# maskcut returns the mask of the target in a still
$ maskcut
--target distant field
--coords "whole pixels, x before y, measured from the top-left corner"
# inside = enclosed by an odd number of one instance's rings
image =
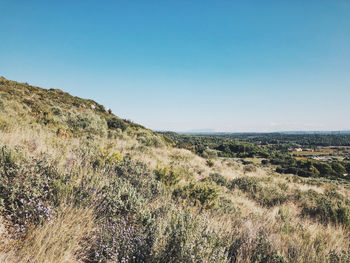
[[[262,162],[263,158],[244,158],[244,161],[249,162],[256,164],[261,164],[261,160]]]
[[[301,157],[297,156],[299,157],[293,157],[297,160],[308,160],[308,158],[306,157]]]
[[[330,150],[320,151],[300,151],[302,152],[294,151],[290,153],[293,155],[301,156],[306,155],[326,155],[333,154],[334,152],[333,150],[329,149]]]

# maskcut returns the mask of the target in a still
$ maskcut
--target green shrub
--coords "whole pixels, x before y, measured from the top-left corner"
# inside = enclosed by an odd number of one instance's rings
[[[203,217],[197,217],[185,212],[177,211],[175,210],[165,218],[169,218],[167,222],[157,223],[157,225],[166,224],[166,226],[158,232],[158,242],[153,245],[157,252],[156,257],[153,262],[167,262],[171,263],[184,262],[201,262],[205,263],[216,262],[226,262],[225,256],[225,248],[222,246],[220,236],[208,227],[208,221]]]
[[[100,118],[100,117],[92,112],[88,111],[87,112],[77,113],[73,111],[72,111],[68,113],[68,115],[67,124],[78,134],[85,133],[91,135],[91,134],[103,136],[106,135],[107,131],[107,124],[105,120]]]
[[[123,133],[121,129],[117,129],[115,130],[108,130],[108,139],[124,139],[124,137]]]
[[[121,218],[116,218],[112,221],[102,221],[98,229],[95,234],[96,240],[90,252],[90,256],[87,262],[153,262],[151,259],[151,241],[148,235],[148,231],[141,224],[135,223],[135,220],[127,217],[119,217]]]
[[[238,260],[240,259],[244,262],[269,263],[287,263],[286,259],[281,255],[280,255],[276,249],[274,249],[263,230],[261,230],[253,239],[247,235],[242,234],[238,233],[237,235],[233,234],[230,241],[228,237],[229,242],[227,251],[228,255],[228,261],[235,263],[242,262]]]
[[[121,178],[117,178],[109,184],[103,187],[98,193],[96,199],[97,199],[96,204],[97,202],[96,208],[98,217],[108,218],[112,218],[119,215],[127,216],[129,214],[136,214],[144,208],[145,200],[127,180]]]
[[[44,220],[49,220],[53,216],[55,207],[59,204],[57,182],[60,178],[56,170],[47,164],[46,160],[37,160],[33,159],[23,160],[18,160],[14,157],[15,153],[3,147],[0,156],[0,212],[13,222],[16,227],[16,234],[24,234],[30,225],[37,225]]]
[[[202,157],[207,158],[214,158],[218,157],[217,151],[215,150],[213,150],[209,148],[205,149],[202,153]]]
[[[341,163],[337,162],[332,162],[332,168],[337,174],[342,175],[346,173],[346,169],[345,168]]]
[[[109,169],[108,174],[110,182],[101,189],[94,197],[98,226],[96,233],[97,240],[92,248],[89,260],[93,262],[154,262],[150,251],[153,243],[151,230],[152,216],[146,205],[158,196],[161,191],[161,186],[154,176],[149,170],[145,164],[138,162],[134,162],[128,158],[124,158],[122,162],[114,164],[114,169]]]
[[[184,176],[185,175],[178,170],[173,167],[169,167],[167,166],[163,168],[156,168],[154,172],[157,179],[158,180],[168,186],[173,186],[177,184]]]
[[[253,197],[260,205],[269,207],[282,204],[288,200],[288,196],[285,191],[280,188],[272,186],[268,186],[261,188],[261,190],[255,194],[254,193]]]
[[[58,116],[62,116],[62,109],[61,108],[57,106],[58,107],[53,107],[51,110],[54,115]]]
[[[289,234],[294,232],[296,229],[296,227],[292,224],[293,220],[293,218],[290,213],[290,211],[288,208],[284,207],[280,207],[278,210],[278,214],[276,215],[276,219],[280,220],[279,221],[278,227],[280,231],[284,233],[289,235]]]
[[[230,183],[229,182],[225,177],[218,173],[213,173],[209,175],[210,180],[214,182],[219,185],[226,187],[230,187]]]
[[[140,162],[133,162],[130,158],[125,158],[122,162],[115,164],[113,168],[108,170],[108,174],[107,174],[109,182],[99,191],[97,200],[99,200],[97,206],[98,214],[104,217],[109,216],[117,215],[119,214],[126,215],[130,213],[139,214],[144,210],[144,204],[151,201],[161,193],[162,189],[160,184],[149,170],[146,165]]]
[[[213,160],[209,159],[206,161],[206,163],[209,167],[213,167],[215,163],[214,162]]]
[[[256,168],[253,164],[247,164],[249,165],[245,165],[244,168],[243,167],[245,173],[249,173],[256,172],[257,169]]]
[[[85,152],[92,149],[83,150],[86,148],[84,147],[79,151],[77,150],[76,155],[82,155],[81,159],[87,159],[86,163],[95,167],[91,175],[80,178],[74,192],[80,192],[81,199],[92,198],[89,202],[95,204],[98,209],[104,209],[100,214],[103,216],[104,212],[113,211],[112,207],[116,205],[115,209],[118,209],[126,213],[138,211],[139,203],[150,202],[162,193],[163,189],[161,183],[157,181],[153,173],[148,168],[146,164],[132,160],[128,157],[124,157],[122,161],[111,162],[111,163],[98,166],[95,166],[95,155],[94,151],[91,151],[91,157],[87,156],[84,156]],[[74,183],[74,174],[71,173],[65,176],[64,180]],[[116,210],[113,212],[118,214]],[[83,151],[82,154],[78,152]],[[119,199],[122,199],[122,203]]]
[[[147,165],[141,162],[133,161],[129,158],[125,157],[122,162],[117,164],[115,168],[115,176],[127,180],[136,190],[140,194],[145,198],[149,200],[152,200],[162,193],[163,189],[161,184],[147,166]]]
[[[252,252],[252,255],[251,262],[270,263],[287,263],[283,256],[282,256],[275,250],[274,249],[264,234],[260,233],[257,239],[257,243],[255,247]]]
[[[142,144],[146,146],[155,147],[163,147],[165,146],[165,142],[162,137],[152,133],[152,132],[147,131],[143,131],[137,134],[137,140]]]
[[[298,192],[296,195],[298,199],[301,203],[302,211],[302,216],[309,216],[316,219],[322,223],[326,224],[331,222],[337,224],[341,224],[348,228],[350,227],[350,201],[344,197],[333,191],[327,191],[323,194],[318,193],[312,190],[309,190],[305,192]]]
[[[118,152],[112,152],[107,149],[103,149],[101,148],[100,147],[99,152],[96,158],[93,162],[93,167],[97,168],[95,167],[107,166],[120,163],[123,159],[122,155]]]
[[[257,192],[261,187],[257,178],[253,177],[248,177],[247,176],[243,177],[237,178],[232,181],[231,188],[237,187],[243,191],[251,193]]]
[[[216,203],[216,201],[219,195],[219,191],[217,187],[213,185],[206,182],[201,182],[197,183],[191,183],[183,187],[175,189],[173,193],[174,197],[179,198],[190,201],[191,202],[195,205],[199,205],[205,208],[213,207]]]
[[[231,189],[232,188],[236,187],[245,192],[247,192],[248,196],[260,204],[260,205],[269,207],[281,204],[288,200],[288,196],[285,190],[286,185],[281,185],[280,187],[270,186],[262,186],[257,178],[253,177],[240,177],[242,178],[237,178],[232,181]]]
[[[126,130],[128,126],[125,121],[119,118],[114,117],[112,118],[107,119],[107,124],[109,129],[116,129],[114,130],[121,129],[123,131],[125,131]]]
[[[8,120],[3,118],[0,115],[0,131],[9,132],[11,128],[11,124]]]
[[[238,207],[236,207],[232,201],[223,197],[220,197],[217,202],[217,204],[214,208],[215,213],[219,215],[228,214],[235,216],[240,213],[240,211]]]
[[[316,177],[320,175],[320,173],[316,167],[312,165],[309,167],[310,174],[311,173],[314,175],[312,176],[316,176]]]

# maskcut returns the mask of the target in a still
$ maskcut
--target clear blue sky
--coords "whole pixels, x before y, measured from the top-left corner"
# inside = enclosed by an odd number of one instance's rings
[[[72,1],[0,0],[0,75],[10,79],[28,83],[46,88],[59,88],[77,96],[93,99],[111,108],[115,114],[154,129],[180,131],[206,129],[221,131],[331,130],[350,129],[350,0],[278,0],[274,1],[194,0],[158,0]]]

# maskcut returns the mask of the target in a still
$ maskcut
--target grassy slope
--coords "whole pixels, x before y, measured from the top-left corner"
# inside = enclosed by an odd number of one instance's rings
[[[59,90],[47,90],[0,78],[0,207],[0,262],[7,262],[156,262],[348,262],[350,217],[349,190],[348,186],[325,180],[307,179],[277,174],[268,168],[244,166],[229,159],[214,159],[214,165],[209,167],[206,160],[197,156],[186,150],[173,148],[165,138],[141,126],[118,118],[93,101],[77,98]]]

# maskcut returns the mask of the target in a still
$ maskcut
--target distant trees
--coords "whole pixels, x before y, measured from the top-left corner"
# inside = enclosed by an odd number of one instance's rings
[[[276,171],[282,173],[289,173],[304,177],[348,178],[343,175],[350,172],[350,162],[346,161],[339,161],[325,162],[314,160],[298,160],[290,155],[289,150],[297,145],[305,145],[316,150],[318,145],[343,145],[350,144],[350,135],[336,135],[314,134],[226,134],[198,135],[181,135],[174,133],[164,133],[165,137],[174,142],[177,147],[188,149],[203,157],[208,158],[207,151],[216,151],[217,157],[238,158],[263,158],[262,164],[265,165],[269,164],[276,165]]]

